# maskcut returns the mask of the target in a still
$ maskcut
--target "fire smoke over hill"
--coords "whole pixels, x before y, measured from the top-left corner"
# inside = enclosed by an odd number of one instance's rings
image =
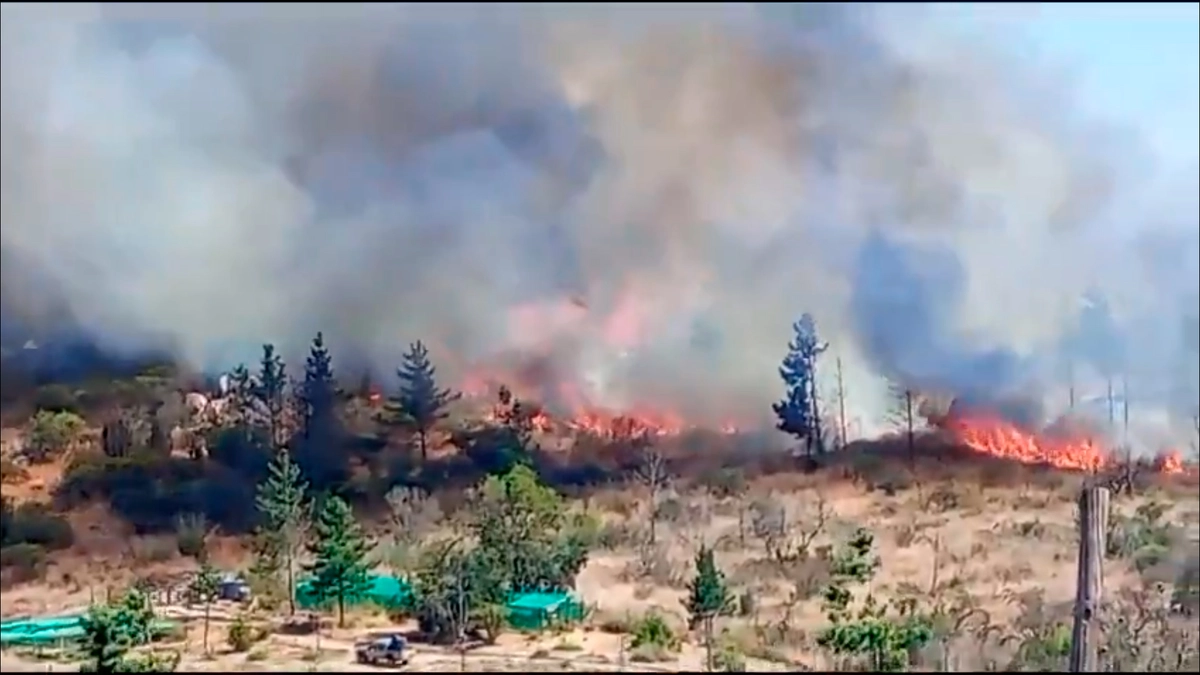
[[[50,296],[68,309],[74,323],[112,349],[132,350],[167,342],[191,363],[212,369],[256,357],[256,344],[271,340],[297,354],[316,330],[324,330],[339,354],[354,354],[388,373],[407,341],[429,342],[445,372],[521,379],[551,404],[572,405],[571,396],[617,410],[650,402],[688,419],[753,421],[780,394],[777,367],[792,319],[809,310],[844,365],[850,412],[866,434],[882,421],[887,379],[984,400],[1018,396],[1065,403],[1068,378],[1087,396],[1124,373],[1155,433],[1168,433],[1194,405],[1197,378],[1167,381],[1167,373],[1196,372],[1196,335],[1184,336],[1184,309],[1197,307],[1196,210],[1134,181],[1151,170],[1133,142],[1073,114],[1062,85],[1025,64],[941,32],[927,12],[857,5],[751,6],[533,7],[251,4],[3,6],[3,227],[4,279],[6,312],[37,317]],[[1196,180],[1180,182],[1194,202]]]

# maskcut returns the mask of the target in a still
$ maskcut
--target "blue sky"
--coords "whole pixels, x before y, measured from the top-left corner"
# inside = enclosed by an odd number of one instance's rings
[[[1133,126],[1150,146],[1168,171],[1186,170],[1200,162],[1200,3],[1081,3],[1073,4],[1032,4],[1021,6],[961,6],[956,17],[969,23],[983,19],[993,27],[1014,31],[1014,37],[1030,42],[1057,67],[1065,68],[1077,88],[1077,101],[1089,114]],[[1004,13],[1003,25],[994,20]]]

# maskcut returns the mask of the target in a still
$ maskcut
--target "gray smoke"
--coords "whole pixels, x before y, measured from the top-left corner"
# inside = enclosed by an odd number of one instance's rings
[[[184,359],[207,369],[255,358],[258,343],[271,340],[296,355],[319,329],[340,349],[362,355],[387,372],[409,340],[429,341],[446,371],[492,359],[537,359],[602,402],[621,407],[649,397],[699,416],[762,414],[780,391],[776,370],[794,318],[809,310],[844,364],[852,414],[865,432],[881,421],[887,378],[961,392],[1023,393],[1065,402],[1066,371],[1090,395],[1110,370],[1128,374],[1153,409],[1166,410],[1193,393],[1158,386],[1186,355],[1180,310],[1196,295],[1196,212],[1133,181],[1149,169],[1135,142],[1073,114],[1063,83],[1044,81],[1037,67],[945,34],[916,6],[893,12],[866,5],[541,6],[248,4],[3,6],[2,251],[26,263],[4,268],[6,306],[34,308],[54,293],[81,329],[115,351],[170,344]],[[1104,297],[1113,335],[1079,337],[1081,297]],[[1095,343],[1120,344],[1121,357],[1095,354]]]

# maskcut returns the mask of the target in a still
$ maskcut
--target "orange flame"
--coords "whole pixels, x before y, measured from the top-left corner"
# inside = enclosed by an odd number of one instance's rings
[[[1186,469],[1181,453],[1175,450],[1167,450],[1160,454],[1155,461],[1155,466],[1161,473],[1174,475],[1185,473]]]
[[[950,428],[962,444],[976,452],[999,458],[1034,464],[1044,464],[1065,469],[1095,471],[1109,463],[1108,455],[1100,444],[1090,437],[1081,435],[1070,435],[1059,438],[1049,438],[1025,431],[1013,424],[998,418],[973,416],[956,418],[949,422]]]

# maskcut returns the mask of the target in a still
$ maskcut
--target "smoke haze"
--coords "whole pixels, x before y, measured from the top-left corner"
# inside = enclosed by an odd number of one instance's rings
[[[866,434],[882,422],[887,380],[986,398],[1033,396],[1050,410],[1065,405],[1070,382],[1089,408],[1109,377],[1127,379],[1138,417],[1156,438],[1184,428],[1197,397],[1197,177],[1166,186],[1141,181],[1154,167],[1136,140],[1073,113],[1067,83],[1040,67],[939,31],[918,7],[893,12],[868,5],[534,6],[238,4],[2,6],[2,241],[5,319],[43,325],[66,317],[111,350],[128,351],[167,344],[195,366],[212,370],[257,357],[258,344],[271,340],[295,356],[323,329],[337,353],[355,354],[388,373],[410,340],[430,342],[443,371],[460,376],[473,363],[523,365],[536,356],[542,376],[568,379],[608,406],[658,400],[696,417],[763,415],[781,392],[776,370],[795,318],[807,310],[843,362],[852,417]]]

